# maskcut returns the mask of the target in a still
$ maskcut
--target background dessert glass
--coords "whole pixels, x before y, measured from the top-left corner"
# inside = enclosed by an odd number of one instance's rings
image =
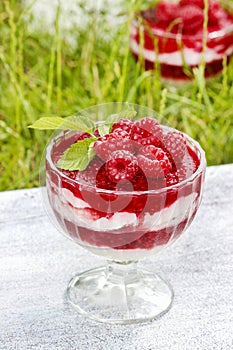
[[[225,1],[218,1],[219,7],[213,9],[211,13],[213,18],[207,22],[207,29],[205,30],[201,21],[200,27],[195,30],[190,27],[190,30],[186,31],[182,29],[179,19],[172,19],[170,24],[158,22],[155,7],[162,1],[158,1],[150,8],[137,13],[132,21],[130,43],[131,50],[136,60],[140,60],[145,65],[145,69],[159,69],[162,78],[166,80],[179,81],[183,82],[194,78],[193,69],[197,67],[202,63],[205,68],[204,74],[206,78],[214,77],[222,71],[224,64],[228,63],[233,54],[233,7],[232,3]],[[178,1],[165,0],[166,3],[176,4]],[[190,23],[195,22],[195,18],[190,18]],[[163,16],[166,15],[164,11]],[[189,3],[193,6],[192,2]]]
[[[134,191],[132,187],[126,191],[109,190],[98,188],[81,180],[75,180],[57,168],[53,159],[72,143],[77,132],[68,130],[51,138],[47,146],[44,164],[46,160],[46,171],[41,171],[41,182],[46,174],[46,186],[43,193],[48,213],[57,227],[77,244],[93,253],[106,258],[106,265],[78,274],[71,279],[67,289],[67,299],[81,314],[98,321],[110,323],[134,323],[143,322],[157,317],[169,310],[173,299],[173,288],[157,274],[137,267],[138,260],[157,253],[172,243],[188,228],[196,213],[201,200],[206,163],[204,152],[197,142],[186,135],[189,148],[198,159],[199,165],[196,171],[185,180],[175,185],[156,190],[150,188],[145,191]],[[102,123],[111,114],[119,113],[129,107],[129,104],[119,103],[111,103],[92,107],[78,113],[93,118],[97,126]],[[132,105],[137,114],[137,120],[146,116],[158,118],[157,113],[145,107]],[[164,126],[164,130],[170,131],[171,128]]]

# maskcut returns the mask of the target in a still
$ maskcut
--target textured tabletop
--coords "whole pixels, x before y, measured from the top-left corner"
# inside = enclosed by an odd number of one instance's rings
[[[68,281],[75,273],[103,264],[104,260],[89,253],[56,231],[51,224],[43,207],[40,189],[12,191],[0,193],[0,350],[85,350],[105,349],[110,350],[216,350],[233,350],[233,164],[208,168],[203,199],[200,209],[189,230],[173,245],[159,255],[141,261],[140,265],[158,272],[172,283],[175,293],[175,298],[171,310],[160,319],[139,325],[105,325],[82,317],[67,305],[64,295]]]

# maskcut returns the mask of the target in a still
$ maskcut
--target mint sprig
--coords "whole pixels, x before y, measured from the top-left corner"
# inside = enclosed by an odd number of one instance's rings
[[[79,170],[82,171],[86,169],[88,165],[95,156],[94,146],[94,142],[98,139],[95,137],[91,137],[93,138],[87,138],[83,140],[81,140],[75,143],[69,148],[65,151],[61,158],[60,158],[56,164],[57,167],[62,169],[71,171],[75,170]]]
[[[78,141],[70,146],[64,153],[61,157],[56,164],[57,167],[66,170],[72,171],[77,170],[81,171],[85,170],[91,161],[96,155],[94,147],[94,143],[98,138],[93,135],[97,127],[100,137],[110,133],[112,129],[112,125],[122,118],[128,119],[132,119],[136,116],[137,112],[128,104],[128,108],[124,110],[119,113],[109,115],[102,124],[97,122],[97,125],[89,118],[87,116],[77,115],[61,118],[63,117],[43,117],[34,122],[34,123],[28,127],[30,128],[42,130],[54,130],[58,129],[63,130],[74,130],[89,133],[92,137],[82,140]]]

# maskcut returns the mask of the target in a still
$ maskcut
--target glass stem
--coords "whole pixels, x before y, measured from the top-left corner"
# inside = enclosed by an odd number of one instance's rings
[[[130,261],[122,262],[111,260],[107,260],[106,263],[107,266],[106,271],[106,276],[108,281],[113,284],[122,284],[126,285],[128,284],[135,283],[139,278],[137,268],[138,261]]]

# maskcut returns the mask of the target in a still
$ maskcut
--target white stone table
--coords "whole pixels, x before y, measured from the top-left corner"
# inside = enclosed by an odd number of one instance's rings
[[[139,325],[105,325],[82,317],[67,305],[64,294],[69,279],[77,272],[103,264],[103,260],[79,247],[57,232],[50,222],[43,208],[40,193],[41,189],[21,190],[0,193],[0,350],[93,350],[97,349],[120,350],[233,350],[233,164],[208,168],[203,201],[198,213],[188,232],[175,244],[159,255],[141,261],[141,265],[162,273],[173,285],[175,293],[174,303],[170,311],[160,319]]]

